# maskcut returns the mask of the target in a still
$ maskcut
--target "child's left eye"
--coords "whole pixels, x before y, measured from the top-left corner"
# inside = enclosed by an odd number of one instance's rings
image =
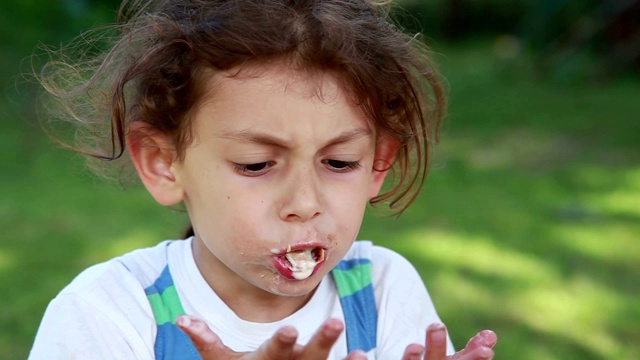
[[[263,174],[275,164],[272,162],[259,162],[261,163],[243,164],[235,163],[234,165],[235,171],[243,175],[250,176],[258,176]]]
[[[338,172],[347,172],[352,171],[358,169],[361,165],[359,161],[344,161],[332,159],[322,161],[332,170]]]

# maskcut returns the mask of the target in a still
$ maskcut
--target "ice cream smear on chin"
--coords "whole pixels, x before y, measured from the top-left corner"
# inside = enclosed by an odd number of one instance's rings
[[[308,249],[293,251],[288,251],[285,255],[289,267],[292,272],[293,277],[297,280],[304,280],[311,276],[316,265],[324,260],[324,249],[320,248],[314,248],[312,249]]]

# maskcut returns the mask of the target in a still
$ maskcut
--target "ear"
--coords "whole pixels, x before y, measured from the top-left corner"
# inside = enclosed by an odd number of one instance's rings
[[[378,195],[388,172],[392,165],[399,145],[399,141],[395,139],[383,136],[380,136],[377,141],[372,171],[372,180],[369,192],[369,198],[370,200]]]
[[[166,206],[170,206],[179,203],[183,198],[183,192],[172,171],[172,165],[175,160],[175,151],[172,143],[168,137],[158,131],[148,124],[143,122],[135,122],[129,125],[126,138],[127,142],[127,147],[134,165],[141,180],[149,192],[159,204]]]

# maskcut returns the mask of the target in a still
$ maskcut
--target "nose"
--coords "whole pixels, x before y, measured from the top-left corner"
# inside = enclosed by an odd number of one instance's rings
[[[282,220],[304,222],[308,221],[321,214],[322,210],[322,204],[319,182],[311,169],[311,171],[301,172],[292,176],[283,188],[283,200],[280,212],[280,216]]]

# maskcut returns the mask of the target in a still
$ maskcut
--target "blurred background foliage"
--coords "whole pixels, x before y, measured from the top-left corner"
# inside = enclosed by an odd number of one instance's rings
[[[640,345],[640,143],[640,0],[403,0],[392,15],[411,32],[422,32],[446,78],[450,97],[450,109],[434,159],[434,168],[420,199],[398,220],[367,215],[360,235],[406,255],[419,269],[458,348],[482,327],[499,332],[498,359],[640,359]],[[42,58],[30,58],[38,43],[57,47],[86,30],[113,20],[118,0],[18,0],[0,2],[0,83],[3,91],[0,100],[0,224],[5,230],[0,238],[0,354],[3,359],[25,359],[47,302],[83,268],[138,247],[153,245],[162,239],[176,237],[187,221],[183,211],[158,207],[139,185],[124,189],[88,173],[81,157],[55,146],[38,126],[38,87],[24,74],[41,65]]]
[[[568,79],[587,77],[597,81],[606,80],[629,71],[640,71],[640,3],[636,0],[430,0],[404,0],[406,15],[401,18],[406,27],[415,31],[422,31],[432,37],[449,41],[458,41],[490,35],[504,35],[496,39],[495,50],[498,56],[507,60],[517,61],[523,50],[531,57],[537,76]]]

